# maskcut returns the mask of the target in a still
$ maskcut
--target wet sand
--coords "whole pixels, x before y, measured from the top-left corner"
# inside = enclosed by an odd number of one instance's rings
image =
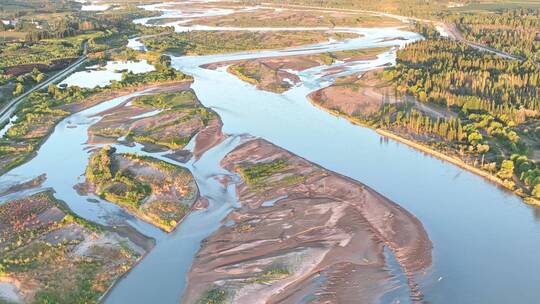
[[[201,249],[194,260],[183,299],[183,303],[194,303],[209,291],[222,290],[233,303],[265,303],[296,302],[307,297],[315,299],[315,302],[354,303],[360,300],[367,302],[376,302],[389,288],[387,284],[392,275],[385,269],[384,246],[388,247],[393,253],[410,281],[411,295],[416,298],[421,296],[415,289],[413,275],[431,265],[431,243],[422,225],[413,215],[368,187],[348,178],[326,170],[261,139],[256,139],[242,144],[226,156],[221,163],[223,167],[245,177],[236,184],[237,194],[242,206],[231,213],[225,221],[230,225],[225,225],[204,241]],[[278,169],[265,174],[262,180],[246,178],[246,168],[256,168],[274,163]]]

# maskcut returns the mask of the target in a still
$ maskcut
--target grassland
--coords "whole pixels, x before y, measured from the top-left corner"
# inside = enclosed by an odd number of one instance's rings
[[[239,174],[245,182],[248,185],[257,191],[263,191],[266,189],[279,186],[286,187],[300,183],[304,181],[306,177],[301,175],[292,174],[288,171],[291,167],[285,159],[278,159],[270,162],[264,163],[240,165],[238,166],[237,170]],[[280,177],[277,180],[276,177]]]
[[[377,16],[356,12],[340,12],[342,11],[327,12],[316,10],[309,10],[297,8],[290,8],[286,10],[261,9],[250,12],[240,12],[225,16],[202,18],[192,21],[193,24],[215,26],[255,27],[327,27],[331,28],[336,27],[362,27],[385,26],[399,26],[403,24],[395,19],[381,16]]]
[[[343,39],[354,37],[357,35],[345,33],[329,33],[317,31],[257,32],[231,31],[221,32],[223,31],[195,32],[177,33],[165,36],[161,36],[142,39],[143,43],[149,48],[161,52],[167,52],[179,55],[197,55],[212,54],[271,49],[312,44],[325,41],[331,38]]]

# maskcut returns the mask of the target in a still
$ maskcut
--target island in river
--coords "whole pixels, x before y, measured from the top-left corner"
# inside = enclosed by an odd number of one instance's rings
[[[330,52],[318,54],[261,58],[250,60],[245,60],[220,62],[203,65],[204,68],[214,69],[224,66],[228,66],[227,71],[244,81],[254,85],[259,89],[276,93],[282,93],[301,82],[298,73],[305,70],[323,65],[330,65],[337,62],[350,63],[361,61],[373,60],[379,54],[389,50],[389,48],[380,47],[382,48],[375,48]],[[335,69],[328,69],[324,70],[325,75],[333,74],[342,72],[345,68]]]
[[[111,202],[124,207],[136,216],[153,224],[170,233],[176,226],[188,213],[192,206],[198,198],[198,190],[195,182],[191,174],[188,170],[151,157],[140,156],[132,153],[126,154],[115,153],[115,148],[105,147],[93,153],[90,158],[86,172],[86,182],[78,187],[86,192],[92,192]]]
[[[241,206],[227,216],[227,223],[203,242],[201,250],[197,254],[188,277],[188,284],[183,299],[183,303],[283,303],[297,303],[307,298],[320,302],[349,303],[358,301],[369,303],[376,302],[390,288],[386,280],[391,276],[385,268],[384,246],[390,248],[409,279],[413,298],[421,298],[421,293],[416,289],[413,275],[431,265],[431,243],[421,223],[411,214],[366,186],[343,176],[324,169],[261,139],[253,139],[242,144],[225,156],[221,163],[223,167],[238,174],[241,180],[235,185]]]

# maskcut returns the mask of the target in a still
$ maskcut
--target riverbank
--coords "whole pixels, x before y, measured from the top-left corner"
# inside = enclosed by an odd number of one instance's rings
[[[49,110],[42,113],[38,112],[32,114],[37,118],[26,121],[18,122],[11,128],[17,128],[17,134],[7,138],[2,138],[0,142],[0,176],[11,170],[27,162],[36,156],[37,152],[43,143],[46,142],[56,125],[65,117],[72,114],[89,108],[110,99],[131,94],[136,91],[157,92],[177,87],[180,89],[187,87],[192,83],[192,79],[184,79],[186,80],[164,81],[157,83],[149,83],[139,84],[117,89],[111,89],[104,91],[100,91],[79,102],[65,104],[53,107]],[[34,105],[28,105],[29,108]]]
[[[388,290],[388,276],[383,255],[384,245],[391,249],[410,280],[411,296],[420,296],[413,279],[414,274],[428,267],[431,263],[431,243],[421,224],[414,216],[366,186],[348,178],[324,169],[274,145],[262,139],[255,139],[242,144],[225,156],[221,163],[223,167],[240,175],[241,180],[235,185],[241,206],[228,215],[225,225],[204,241],[201,249],[197,255],[188,278],[188,285],[183,299],[184,303],[195,303],[199,300],[218,300],[239,303],[276,303],[282,301],[296,302],[306,297],[333,302],[349,302],[361,299],[367,302],[377,301]]]
[[[2,240],[0,247],[3,251],[0,255],[0,282],[13,286],[10,293],[5,294],[6,289],[0,289],[0,298],[6,296],[8,300],[22,300],[26,302],[50,302],[61,303],[94,302],[124,273],[134,265],[149,249],[137,245],[129,239],[111,230],[106,230],[103,226],[84,220],[70,211],[66,204],[55,199],[51,191],[46,191],[5,203],[0,206],[0,236]]]
[[[331,65],[335,63],[351,64],[376,59],[378,54],[386,52],[389,48],[379,47],[381,48],[372,48],[330,52],[308,55],[302,55],[259,58],[255,59],[217,62],[203,65],[202,67],[214,70],[224,66],[228,66],[227,71],[240,79],[257,87],[258,89],[276,93],[282,93],[290,89],[301,82],[298,74],[308,69],[323,65]],[[331,68],[323,70],[327,75],[339,72],[347,68],[343,66],[336,69]]]
[[[354,124],[369,128],[373,130],[382,136],[399,142],[420,151],[450,163],[468,171],[482,177],[506,190],[514,193],[522,198],[525,203],[536,206],[540,206],[540,202],[539,200],[508,188],[507,184],[501,179],[494,175],[481,169],[468,164],[459,158],[447,155],[432,148],[422,144],[403,137],[392,132],[381,128],[377,128],[370,125],[359,119],[336,110],[328,109],[310,96],[306,98],[316,107],[333,115],[346,119]]]

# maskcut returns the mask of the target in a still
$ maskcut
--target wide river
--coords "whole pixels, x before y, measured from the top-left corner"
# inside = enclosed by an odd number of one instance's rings
[[[413,213],[423,223],[433,244],[433,266],[425,273],[419,274],[417,279],[427,302],[435,303],[538,303],[536,289],[540,280],[540,224],[537,209],[527,206],[517,197],[475,175],[404,145],[382,137],[370,129],[355,125],[312,106],[306,98],[307,94],[332,83],[337,75],[326,76],[321,72],[330,66],[312,68],[298,73],[303,82],[281,95],[259,90],[229,74],[224,69],[212,70],[200,68],[201,64],[229,60],[315,53],[350,49],[389,46],[399,47],[422,37],[414,33],[390,28],[355,29],[364,36],[359,38],[279,51],[268,51],[222,55],[183,57],[174,57],[172,65],[195,78],[192,87],[203,104],[213,109],[221,116],[228,139],[204,154],[201,160],[180,164],[193,172],[201,192],[210,202],[209,210],[194,212],[171,234],[166,234],[128,215],[119,208],[104,201],[90,202],[76,193],[71,186],[79,182],[87,162],[89,145],[85,145],[88,127],[100,119],[95,114],[119,104],[129,97],[117,98],[71,116],[62,121],[31,161],[1,177],[0,182],[7,185],[46,173],[48,178],[43,186],[56,189],[56,196],[66,201],[74,211],[86,218],[107,224],[122,220],[157,240],[156,247],[124,278],[117,284],[105,299],[105,303],[178,303],[185,284],[185,278],[201,240],[217,229],[226,213],[237,204],[233,185],[225,189],[214,177],[231,174],[219,167],[219,160],[240,142],[245,134],[262,138],[326,168],[350,177],[368,185]],[[346,66],[345,74],[395,63],[395,48],[372,60],[348,64],[337,62],[331,66]],[[133,148],[118,146],[119,150],[143,153],[138,146]],[[164,159],[163,154],[146,154]],[[385,301],[392,302],[393,297],[384,297]]]

